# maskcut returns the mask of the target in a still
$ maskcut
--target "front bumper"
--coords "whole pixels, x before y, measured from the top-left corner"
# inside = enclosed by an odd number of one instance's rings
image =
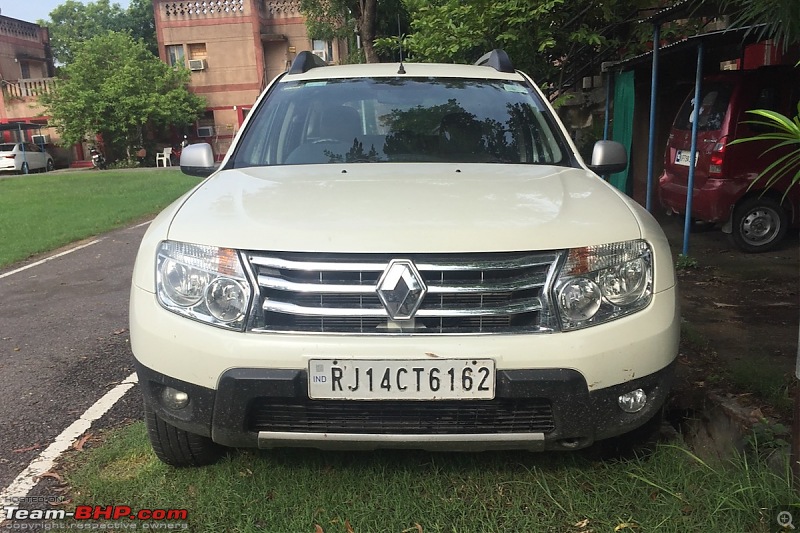
[[[222,375],[217,391],[160,374],[137,361],[137,371],[145,402],[166,422],[184,430],[209,437],[224,446],[272,448],[284,446],[335,449],[415,448],[419,449],[477,451],[492,449],[526,449],[535,451],[583,448],[598,440],[622,434],[641,426],[656,414],[666,399],[672,381],[674,363],[650,375],[603,389],[591,390],[580,372],[569,369],[500,370],[497,374],[496,396],[495,400],[473,400],[406,402],[394,401],[308,400],[307,372],[303,370],[241,368],[229,370]],[[647,405],[637,413],[625,413],[618,405],[618,396],[641,387],[648,395]],[[188,393],[190,400],[185,408],[177,410],[165,407],[160,399],[165,386]]]

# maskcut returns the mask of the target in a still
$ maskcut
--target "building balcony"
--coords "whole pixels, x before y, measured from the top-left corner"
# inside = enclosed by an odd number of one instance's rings
[[[3,95],[6,100],[34,98],[41,94],[50,92],[54,86],[55,78],[40,78],[36,79],[20,79],[15,82],[3,81],[2,84]]]

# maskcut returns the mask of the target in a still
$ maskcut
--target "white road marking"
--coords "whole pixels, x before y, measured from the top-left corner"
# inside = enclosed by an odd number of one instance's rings
[[[45,263],[98,243],[100,242],[105,238],[100,238],[64,251],[54,255],[50,256],[38,261],[0,275],[0,279],[7,277]],[[149,220],[139,224],[126,229],[136,229],[150,224],[153,220]]]
[[[54,442],[50,445],[22,471],[10,485],[0,493],[0,507],[11,505],[13,499],[25,497],[38,482],[41,475],[51,470],[59,456],[65,451],[69,449],[73,442],[88,430],[93,422],[100,418],[139,381],[135,372],[109,391],[89,408],[74,422],[55,438]]]
[[[0,493],[0,507],[11,505],[13,499],[25,497],[38,482],[41,475],[51,470],[59,456],[65,451],[69,449],[73,442],[88,430],[93,422],[99,419],[124,396],[126,392],[139,381],[135,371],[93,404],[74,422],[58,435],[53,442],[18,475],[13,482]],[[0,279],[7,277],[101,242],[104,238],[100,238],[61,252],[25,266],[0,275]],[[150,224],[151,220],[128,229],[134,229]],[[0,526],[5,522],[4,518],[0,518]]]
[[[98,243],[104,239],[100,238],[76,247],[69,249],[65,251],[45,258],[41,260],[19,268],[0,275],[0,279],[1,279],[37,266],[66,255]]]

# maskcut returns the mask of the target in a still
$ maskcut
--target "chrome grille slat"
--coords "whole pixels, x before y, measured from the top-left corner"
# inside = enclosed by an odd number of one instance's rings
[[[360,284],[312,283],[302,283],[261,275],[257,278],[259,286],[277,290],[302,293],[347,294],[375,294],[375,283]],[[486,293],[486,284],[480,283],[445,284],[443,280],[438,284],[428,284],[428,294],[447,294],[471,292],[476,293]],[[539,287],[544,284],[545,276],[541,275],[536,277],[492,285],[493,292],[502,292],[522,290]]]
[[[252,313],[249,330],[259,332],[340,333],[354,334],[472,334],[549,331],[548,304],[544,291],[549,276],[563,251],[542,252],[449,254],[338,254],[249,252],[246,256],[259,287],[258,308]],[[428,290],[412,319],[391,321],[376,291],[380,279],[391,262],[397,259],[413,261]]]
[[[266,300],[263,305],[264,311],[300,315],[326,317],[380,317],[389,318],[385,308],[306,307],[280,302]],[[416,313],[416,317],[457,317],[510,315],[542,310],[540,299],[536,298],[528,301],[505,306],[473,308],[421,309]]]
[[[515,269],[538,266],[548,266],[556,260],[559,254],[555,253],[528,254],[519,258],[508,260],[493,260],[481,262],[477,265],[469,261],[427,262],[415,262],[418,270],[423,271],[448,271],[493,270]],[[253,265],[270,268],[291,270],[320,272],[325,271],[382,272],[388,264],[388,260],[383,262],[313,261],[299,261],[275,257],[257,256],[253,255],[249,258]],[[413,254],[398,254],[398,258]]]

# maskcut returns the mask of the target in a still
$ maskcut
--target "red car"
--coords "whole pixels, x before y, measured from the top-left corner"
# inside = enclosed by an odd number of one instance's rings
[[[773,143],[761,141],[730,145],[734,139],[747,138],[770,130],[746,122],[759,118],[746,112],[753,109],[771,109],[791,117],[796,115],[800,88],[800,70],[789,67],[764,67],[756,70],[723,72],[703,79],[699,114],[697,148],[693,188],[692,217],[697,220],[723,224],[723,232],[729,233],[735,245],[746,252],[762,252],[774,248],[786,234],[788,227],[798,222],[800,202],[800,187],[789,187],[797,168],[788,173],[766,190],[767,179],[754,180],[768,166],[789,151],[791,146],[763,154]],[[659,189],[662,206],[673,212],[685,214],[688,176],[690,161],[694,91],[691,92],[678,113],[670,133],[665,153],[664,171],[659,180]]]

